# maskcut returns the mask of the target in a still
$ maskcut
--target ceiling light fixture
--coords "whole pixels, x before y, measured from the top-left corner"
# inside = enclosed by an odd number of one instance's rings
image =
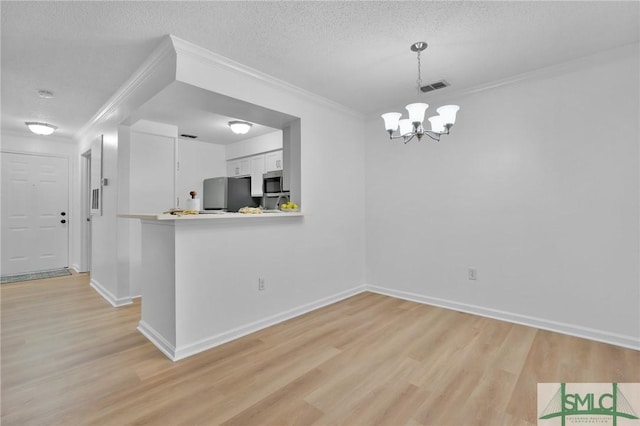
[[[395,139],[402,138],[405,144],[416,137],[420,140],[425,134],[434,140],[439,141],[442,134],[449,134],[450,129],[455,122],[456,116],[459,106],[455,105],[448,105],[440,107],[436,110],[439,115],[433,116],[428,119],[431,124],[431,130],[426,130],[423,126],[424,116],[429,105],[425,103],[413,103],[406,106],[409,117],[408,119],[401,119],[402,113],[393,112],[382,114],[387,132],[389,133],[390,139]],[[420,53],[427,48],[427,42],[416,42],[410,46],[411,51],[417,52],[418,70],[417,89],[419,98],[422,84],[421,75],[421,70]],[[394,134],[397,129],[398,133]]]
[[[54,96],[53,92],[52,92],[48,90],[38,90],[37,92],[39,97],[47,99],[52,99]]]
[[[50,135],[58,128],[55,126],[47,123],[33,122],[25,122],[30,131],[38,135]]]
[[[235,134],[239,134],[240,135],[248,133],[252,125],[251,123],[243,121],[230,121],[228,124],[231,129]]]

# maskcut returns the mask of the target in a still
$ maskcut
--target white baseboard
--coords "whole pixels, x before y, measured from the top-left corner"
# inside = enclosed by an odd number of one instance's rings
[[[164,354],[172,361],[176,361],[176,350],[174,346],[165,339],[154,329],[146,323],[140,319],[137,330],[142,334],[149,340]]]
[[[87,270],[83,270],[79,265],[75,264],[72,265],[68,268],[71,269],[77,273],[79,274],[84,273],[91,272]]]
[[[117,298],[108,290],[98,282],[92,278],[91,278],[90,282],[90,286],[95,290],[114,307],[118,307],[128,305],[133,303],[130,297]]]
[[[600,330],[534,317],[468,304],[397,290],[371,285],[365,285],[366,290],[371,292],[424,304],[436,306],[472,314],[518,324],[601,342],[636,350],[640,350],[640,340],[636,337],[618,334]]]
[[[363,285],[336,294],[271,316],[236,328],[201,340],[181,347],[176,348],[172,356],[166,355],[174,361],[179,360],[238,338],[279,323],[353,296],[366,291],[366,287]],[[166,354],[168,349],[163,350],[159,344],[150,339],[157,346]]]

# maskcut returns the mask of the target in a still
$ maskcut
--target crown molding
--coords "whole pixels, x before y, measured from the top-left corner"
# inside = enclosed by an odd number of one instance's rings
[[[541,79],[574,71],[596,64],[627,57],[635,52],[636,56],[640,51],[640,43],[632,43],[583,57],[527,72],[471,87],[437,93],[438,94],[427,95],[429,103],[441,101],[449,101],[453,98],[458,98],[473,95],[498,88],[511,86],[538,79]],[[391,110],[395,107],[390,107],[373,113],[367,114],[367,120],[379,119],[381,114]]]
[[[77,132],[73,135],[73,139],[79,142],[88,136],[89,131],[95,127],[117,115],[120,107],[126,103],[139,87],[153,75],[159,65],[170,55],[174,53],[173,46],[170,37],[164,37],[160,43],[141,65],[109,99],[91,119]]]
[[[267,84],[320,105],[349,115],[360,120],[364,120],[366,116],[360,112],[352,109],[336,102],[272,76],[256,69],[249,67],[224,56],[215,53],[202,47],[169,34],[169,37],[172,41],[177,54],[183,54],[199,61],[206,66],[213,66],[225,68]]]

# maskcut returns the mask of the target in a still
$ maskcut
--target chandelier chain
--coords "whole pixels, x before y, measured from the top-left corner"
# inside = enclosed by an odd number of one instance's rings
[[[417,51],[418,69],[417,88],[417,93],[418,97],[419,97],[422,84],[421,77],[421,65],[420,50]]]

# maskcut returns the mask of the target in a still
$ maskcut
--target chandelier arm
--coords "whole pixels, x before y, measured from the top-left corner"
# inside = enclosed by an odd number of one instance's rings
[[[430,138],[435,141],[440,141],[440,136],[444,134],[450,134],[447,132],[443,133],[430,131],[431,130],[424,130],[420,133],[414,132],[408,135],[394,135],[390,134],[389,140],[399,139],[403,139],[405,144],[412,140],[414,137],[426,135]]]
[[[412,132],[411,134],[405,135],[390,135],[390,140],[397,139],[403,139],[404,143],[406,143],[413,139],[417,134],[418,133]]]
[[[404,138],[404,136],[400,135],[390,135],[390,140]]]
[[[432,132],[434,131],[425,130],[423,134],[429,136],[432,140],[436,141],[440,141],[440,136],[444,133]]]

